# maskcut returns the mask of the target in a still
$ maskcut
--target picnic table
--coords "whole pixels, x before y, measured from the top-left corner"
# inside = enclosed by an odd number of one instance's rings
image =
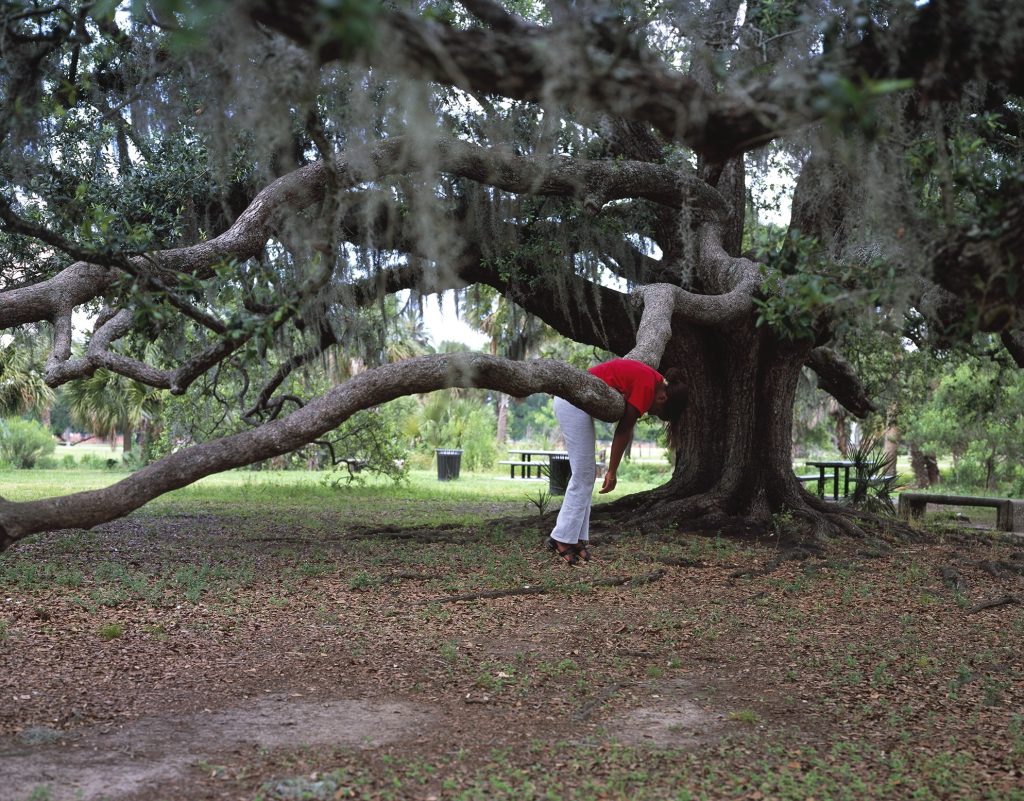
[[[520,478],[532,478],[535,470],[537,478],[543,478],[544,472],[549,466],[550,458],[555,457],[568,457],[567,451],[560,451],[529,449],[509,449],[510,460],[503,460],[498,463],[510,466],[510,478],[515,478],[517,467],[520,472]]]
[[[833,500],[839,500],[839,473],[842,469],[844,473],[843,484],[843,497],[849,495],[850,470],[857,463],[847,460],[822,460],[820,461],[807,461],[806,466],[811,467],[817,467],[819,471],[818,476],[803,476],[797,477],[802,481],[817,481],[818,496],[824,498],[824,489],[826,481],[826,470],[832,469],[833,473]]]

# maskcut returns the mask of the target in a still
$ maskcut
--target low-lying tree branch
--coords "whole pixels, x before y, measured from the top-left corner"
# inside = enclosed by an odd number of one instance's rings
[[[160,495],[187,485],[203,477],[290,452],[331,431],[356,412],[406,395],[424,393],[452,386],[489,388],[517,397],[542,392],[563,397],[599,419],[613,421],[622,416],[623,397],[594,376],[560,362],[548,360],[517,362],[481,354],[468,353],[421,357],[365,371],[285,417],[264,424],[253,430],[196,445],[169,455],[107,488],[36,501],[16,502],[0,499],[0,550],[33,533],[62,528],[87,528],[121,517]]]

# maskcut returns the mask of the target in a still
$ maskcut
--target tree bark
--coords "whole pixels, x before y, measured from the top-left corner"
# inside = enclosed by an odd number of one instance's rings
[[[898,473],[897,465],[900,436],[900,431],[897,423],[899,410],[897,404],[893,402],[887,410],[886,427],[884,434],[883,447],[884,454],[888,461],[889,467],[887,475],[894,476]]]
[[[507,394],[503,393],[498,393],[496,436],[496,440],[499,447],[503,446],[507,441],[508,410],[509,398]]]
[[[110,486],[101,489],[33,501],[13,502],[0,498],[0,551],[32,533],[70,527],[87,528],[122,517],[162,494],[189,485],[202,477],[289,453],[339,426],[356,412],[404,396],[454,386],[491,388],[517,397],[539,392],[562,396],[599,419],[613,421],[621,418],[624,402],[621,395],[595,377],[554,360],[518,362],[471,353],[420,357],[363,371],[297,411],[246,432],[195,445],[169,455]]]
[[[830,413],[834,420],[835,425],[834,434],[834,442],[839,453],[844,459],[848,455],[849,449],[849,434],[847,426],[847,415],[845,410],[837,404]]]
[[[940,482],[940,476],[935,455],[922,452],[916,445],[910,444],[910,451],[911,467],[915,477],[916,488],[924,489]]]
[[[775,514],[786,509],[811,522],[812,532],[834,528],[849,529],[838,509],[827,510],[798,484],[791,463],[793,408],[800,371],[814,343],[779,340],[768,328],[756,328],[752,318],[727,330],[695,326],[673,327],[679,332],[667,348],[661,368],[679,367],[689,387],[689,403],[670,433],[676,459],[673,475],[665,486],[608,505],[609,514],[631,516],[642,508],[645,522],[670,520],[683,526],[766,528]]]

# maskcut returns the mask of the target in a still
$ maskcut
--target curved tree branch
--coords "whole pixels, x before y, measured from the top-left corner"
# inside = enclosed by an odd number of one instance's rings
[[[123,271],[144,278],[151,285],[171,294],[180,273],[209,278],[215,265],[227,259],[242,261],[260,254],[284,211],[305,208],[323,200],[329,182],[342,189],[395,172],[431,168],[476,180],[508,191],[578,197],[595,211],[610,200],[635,196],[674,206],[693,201],[714,219],[727,212],[718,193],[694,177],[681,177],[668,167],[641,162],[584,160],[558,156],[538,159],[492,150],[451,138],[437,139],[429,149],[410,152],[409,142],[397,137],[354,152],[328,170],[323,162],[316,162],[276,180],[259,193],[229,229],[212,240],[189,247],[173,249],[112,263]],[[47,382],[52,386],[90,375],[101,366],[152,386],[182,393],[197,376],[241,346],[247,338],[221,331],[223,337],[176,370],[159,370],[110,350],[111,344],[129,331],[125,313],[116,315],[95,330],[86,358],[70,361],[70,322],[72,309],[106,292],[119,271],[79,261],[49,281],[0,294],[0,328],[48,318],[56,323],[55,345],[47,364]],[[5,204],[0,210],[12,230],[50,240],[45,229],[24,222]],[[224,326],[191,307],[179,310],[215,331]],[[75,255],[91,256],[74,243],[61,239],[52,243]]]
[[[453,386],[490,388],[519,398],[539,391],[563,397],[601,420],[618,420],[624,407],[621,395],[590,374],[560,362],[548,360],[519,362],[478,354],[453,354],[421,357],[372,369],[360,374],[285,417],[263,425],[254,430],[186,448],[140,470],[110,487],[56,498],[24,502],[0,501],[0,550],[33,533],[69,527],[87,528],[124,516],[159,495],[187,485],[203,477],[295,450],[340,425],[356,412],[406,395],[422,393]]]
[[[640,162],[575,159],[557,156],[537,159],[489,149],[452,139],[439,139],[413,153],[403,138],[394,138],[357,152],[336,166],[338,187],[345,188],[390,174],[429,167],[471,179],[512,192],[577,197],[596,209],[613,199],[641,197],[678,208],[690,202],[714,218],[727,212],[723,199],[714,190],[694,177],[681,177],[668,167]],[[129,269],[144,274],[151,263],[166,271],[162,281],[173,287],[174,273],[185,273],[202,278],[211,276],[212,266],[229,259],[242,261],[260,253],[273,231],[274,223],[286,209],[304,209],[322,200],[327,183],[327,170],[320,160],[279,178],[262,190],[226,232],[209,241],[132,258]],[[50,280],[0,294],[0,329],[68,314],[76,307],[105,293],[118,272],[82,261],[75,263]],[[74,255],[94,256],[62,238],[57,246]],[[31,236],[45,236],[45,230],[32,227]]]
[[[826,347],[816,347],[811,352],[807,364],[817,375],[819,388],[827,392],[849,411],[859,418],[864,418],[869,412],[877,411],[877,407],[867,395],[865,389],[853,369],[838,352]]]
[[[1024,30],[1024,11],[1018,5],[991,0],[974,3],[927,3],[892,21],[887,29],[875,24],[863,36],[830,42],[826,53],[785,77],[717,94],[696,78],[672,69],[623,35],[608,35],[607,23],[570,16],[545,28],[475,4],[471,10],[493,27],[460,29],[401,10],[381,7],[374,16],[376,37],[358,49],[335,32],[340,29],[313,0],[295,0],[284,9],[278,0],[248,0],[243,9],[251,18],[314,50],[322,63],[344,58],[485,94],[498,94],[514,99],[584,108],[649,123],[666,137],[683,142],[715,164],[762,145],[781,134],[835,112],[834,80],[837,76],[870,93],[870,81],[907,79],[919,83],[927,96],[945,96],[973,78],[1005,82],[1013,92],[1024,93],[1024,40],[1006,32]]]

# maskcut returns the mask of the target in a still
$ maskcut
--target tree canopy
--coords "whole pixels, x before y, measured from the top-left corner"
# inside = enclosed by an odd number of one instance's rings
[[[57,2],[14,1],[0,9],[0,329],[46,339],[45,383],[53,387],[106,372],[173,395],[200,394],[234,410],[218,431],[103,490],[25,504],[0,499],[0,543],[52,528],[96,525],[210,473],[288,452],[336,428],[354,413],[400,396],[450,386],[482,386],[513,395],[554,392],[605,420],[619,417],[623,400],[600,381],[564,364],[477,354],[419,355],[386,347],[403,305],[445,288],[488,287],[567,338],[688,374],[692,401],[674,431],[680,455],[670,487],[639,501],[677,518],[762,520],[783,506],[830,527],[849,526],[796,485],[788,462],[793,403],[799,371],[807,365],[824,388],[855,415],[877,408],[842,351],[869,327],[921,348],[947,348],[983,332],[996,336],[1017,365],[1024,365],[1023,194],[1024,7],[998,2],[804,2],[800,0],[580,3],[469,0],[407,4],[370,0]],[[769,224],[774,182],[795,186],[786,219]],[[338,366],[376,337],[367,370],[352,375]],[[84,318],[91,328],[77,344],[74,329]],[[325,380],[296,381],[314,366]]]

